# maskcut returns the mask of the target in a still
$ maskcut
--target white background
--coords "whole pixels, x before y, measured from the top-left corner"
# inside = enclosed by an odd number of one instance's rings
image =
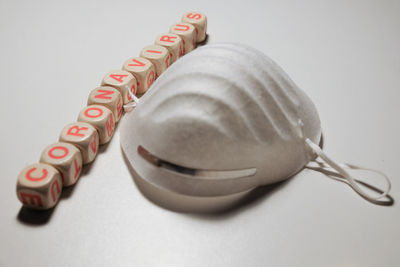
[[[400,1],[394,1],[182,1],[2,1],[0,5],[0,57],[1,115],[0,246],[0,266],[399,266],[400,232],[399,132],[400,98]],[[349,187],[308,169],[283,184],[258,190],[255,197],[224,213],[203,215],[173,212],[155,205],[141,194],[124,163],[119,145],[119,128],[110,145],[103,147],[95,163],[86,168],[77,185],[65,191],[59,204],[52,212],[40,215],[23,211],[15,193],[16,176],[24,166],[38,161],[42,148],[56,141],[63,126],[74,121],[86,102],[88,93],[99,84],[103,75],[112,69],[119,68],[126,59],[138,55],[142,47],[153,42],[158,34],[168,31],[170,25],[179,21],[182,14],[190,10],[203,11],[208,17],[209,42],[238,42],[251,45],[273,58],[313,100],[319,111],[325,135],[325,151],[334,158],[380,169],[392,178],[394,205],[388,207],[371,204],[352,191]]]

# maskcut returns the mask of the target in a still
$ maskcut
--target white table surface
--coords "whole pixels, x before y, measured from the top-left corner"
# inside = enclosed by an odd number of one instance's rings
[[[0,2],[0,47],[1,117],[0,244],[0,266],[399,266],[400,258],[400,188],[399,176],[400,126],[400,1],[171,1],[4,1]],[[79,111],[84,107],[89,91],[98,85],[103,75],[111,69],[120,68],[125,59],[138,55],[142,47],[153,42],[157,34],[165,32],[187,10],[200,10],[208,16],[209,42],[242,42],[261,50],[274,59],[311,98],[318,108],[325,135],[325,151],[336,159],[376,168],[385,172],[392,180],[394,205],[378,206],[364,200],[346,185],[307,169],[282,185],[258,189],[250,199],[222,213],[212,214],[183,213],[171,211],[154,204],[140,192],[124,162],[119,145],[119,128],[110,144],[102,149],[95,163],[86,168],[77,185],[65,191],[59,204],[52,212],[38,214],[22,209],[15,193],[16,176],[26,164],[37,162],[42,149],[56,140],[63,126],[75,120]]]

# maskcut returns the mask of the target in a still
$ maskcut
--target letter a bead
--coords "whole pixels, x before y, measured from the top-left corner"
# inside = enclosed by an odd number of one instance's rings
[[[93,126],[88,123],[80,122],[75,122],[65,126],[61,132],[59,139],[60,142],[65,142],[70,143],[76,146],[80,151],[82,155],[83,163],[84,165],[93,161],[97,155],[99,143],[99,136],[97,130]]]
[[[181,20],[183,22],[191,24],[196,28],[197,36],[197,42],[201,42],[205,40],[206,36],[207,26],[207,19],[205,15],[199,12],[188,12],[183,15],[183,16]]]
[[[45,148],[42,153],[40,158],[40,162],[48,164],[56,168],[60,172],[62,180],[64,186],[70,186],[76,183],[80,175],[82,168],[82,158],[81,153],[78,148],[71,144],[62,142],[58,142],[50,145]]]
[[[42,163],[37,163],[25,167],[20,173],[18,177],[16,189],[18,199],[27,207],[37,209],[48,209],[54,207],[58,202],[62,189],[62,182],[60,173],[55,168],[50,165]]]
[[[132,101],[131,95],[129,93],[130,90],[133,95],[136,95],[137,87],[137,82],[135,77],[130,73],[126,71],[122,70],[113,70],[111,71],[105,75],[102,81],[101,85],[111,86],[117,89],[121,94],[123,99],[123,103],[126,104]]]
[[[115,122],[113,114],[110,109],[100,105],[90,105],[81,110],[79,114],[78,119],[79,122],[85,122],[90,124],[95,127],[99,134],[99,145],[103,144],[108,143],[111,139],[113,135],[115,126]]]

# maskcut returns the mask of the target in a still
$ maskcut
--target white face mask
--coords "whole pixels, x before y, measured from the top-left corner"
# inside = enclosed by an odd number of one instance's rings
[[[336,170],[342,178],[361,195],[370,201],[379,202],[390,191],[390,183],[388,179],[388,188],[381,195],[374,197],[363,191],[342,164],[337,164],[323,153],[318,145],[321,140],[321,129],[320,120],[315,106],[305,93],[296,86],[282,69],[270,59],[258,51],[246,46],[234,44],[212,44],[195,50],[175,63],[155,82],[151,88],[140,100],[135,110],[126,115],[121,126],[121,146],[130,164],[142,178],[158,187],[181,194],[195,196],[221,196],[245,191],[258,186],[285,180],[301,170],[318,157],[325,161],[313,169],[327,172],[329,166]]]

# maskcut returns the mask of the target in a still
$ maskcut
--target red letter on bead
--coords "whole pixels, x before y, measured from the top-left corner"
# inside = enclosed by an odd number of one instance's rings
[[[158,50],[146,50],[146,52],[152,53],[161,54],[162,52]]]
[[[174,30],[181,31],[188,31],[190,28],[191,27],[187,25],[177,24],[176,23]]]
[[[174,36],[171,36],[163,35],[160,39],[160,41],[163,41],[172,43],[176,42],[174,40],[178,37]]]
[[[39,196],[41,195],[32,194],[21,192],[20,195],[23,203],[27,205],[28,204],[41,206],[41,207],[43,206],[41,197]],[[28,201],[29,199],[29,203]]]
[[[75,174],[75,179],[78,177],[81,170],[81,166],[79,166],[76,159],[74,160]]]
[[[51,186],[51,195],[54,202],[56,201],[56,193],[59,194],[60,194],[60,190],[61,192],[60,187],[58,181],[59,180],[54,180],[54,181]],[[57,189],[57,193],[56,191]]]
[[[93,153],[96,153],[96,147],[97,147],[96,143],[96,139],[94,136],[93,139],[91,143],[90,144],[91,150],[92,148]]]
[[[111,74],[110,77],[117,81],[122,83],[123,81],[123,79],[121,78],[129,76],[127,75],[123,75]]]
[[[169,67],[170,57],[171,59],[171,54],[170,52],[165,61],[167,69]]]
[[[66,147],[60,146],[56,146],[52,148],[48,151],[48,156],[54,159],[59,159],[63,158],[68,155],[69,151]],[[63,154],[61,155],[56,155],[52,153],[56,150],[62,150],[63,152]]]
[[[45,169],[42,170],[42,176],[38,177],[33,177],[32,175],[32,171],[33,173],[36,169],[37,168],[33,168],[28,171],[27,172],[25,176],[27,180],[32,181],[40,181],[46,178],[48,174],[48,171]]]
[[[147,83],[148,87],[150,87],[154,80],[155,76],[155,75],[154,71],[150,71],[152,72],[148,75],[147,79]]]
[[[106,127],[108,136],[111,136],[113,132],[114,128],[114,125],[113,118],[112,114],[110,114],[109,119],[106,123]]]
[[[118,117],[120,117],[122,113],[122,108],[121,99],[123,98],[119,98],[117,105],[118,115]]]
[[[131,60],[137,64],[128,64],[128,66],[141,66],[139,67],[145,66],[145,63],[142,62],[136,59],[133,59]]]
[[[95,98],[107,99],[109,100],[113,98],[107,95],[111,95],[115,93],[113,92],[115,91],[107,90],[100,89],[96,91],[101,94],[96,95]]]
[[[135,95],[136,91],[136,89],[135,84],[133,84],[130,90],[131,90],[132,94]],[[130,95],[130,94],[129,93],[129,95]]]
[[[73,126],[68,129],[67,135],[72,135],[82,137],[86,136],[85,135],[78,132],[82,131],[87,130],[89,129],[87,127],[83,127],[79,128],[78,126]]]
[[[102,116],[103,112],[102,109],[96,107],[92,107],[87,109],[86,109],[84,113],[85,116],[91,118],[97,118],[101,116]],[[96,111],[97,113],[97,115],[93,115],[88,113],[91,111]]]
[[[194,19],[198,20],[202,18],[201,14],[195,13],[189,13],[185,16],[190,19]]]

